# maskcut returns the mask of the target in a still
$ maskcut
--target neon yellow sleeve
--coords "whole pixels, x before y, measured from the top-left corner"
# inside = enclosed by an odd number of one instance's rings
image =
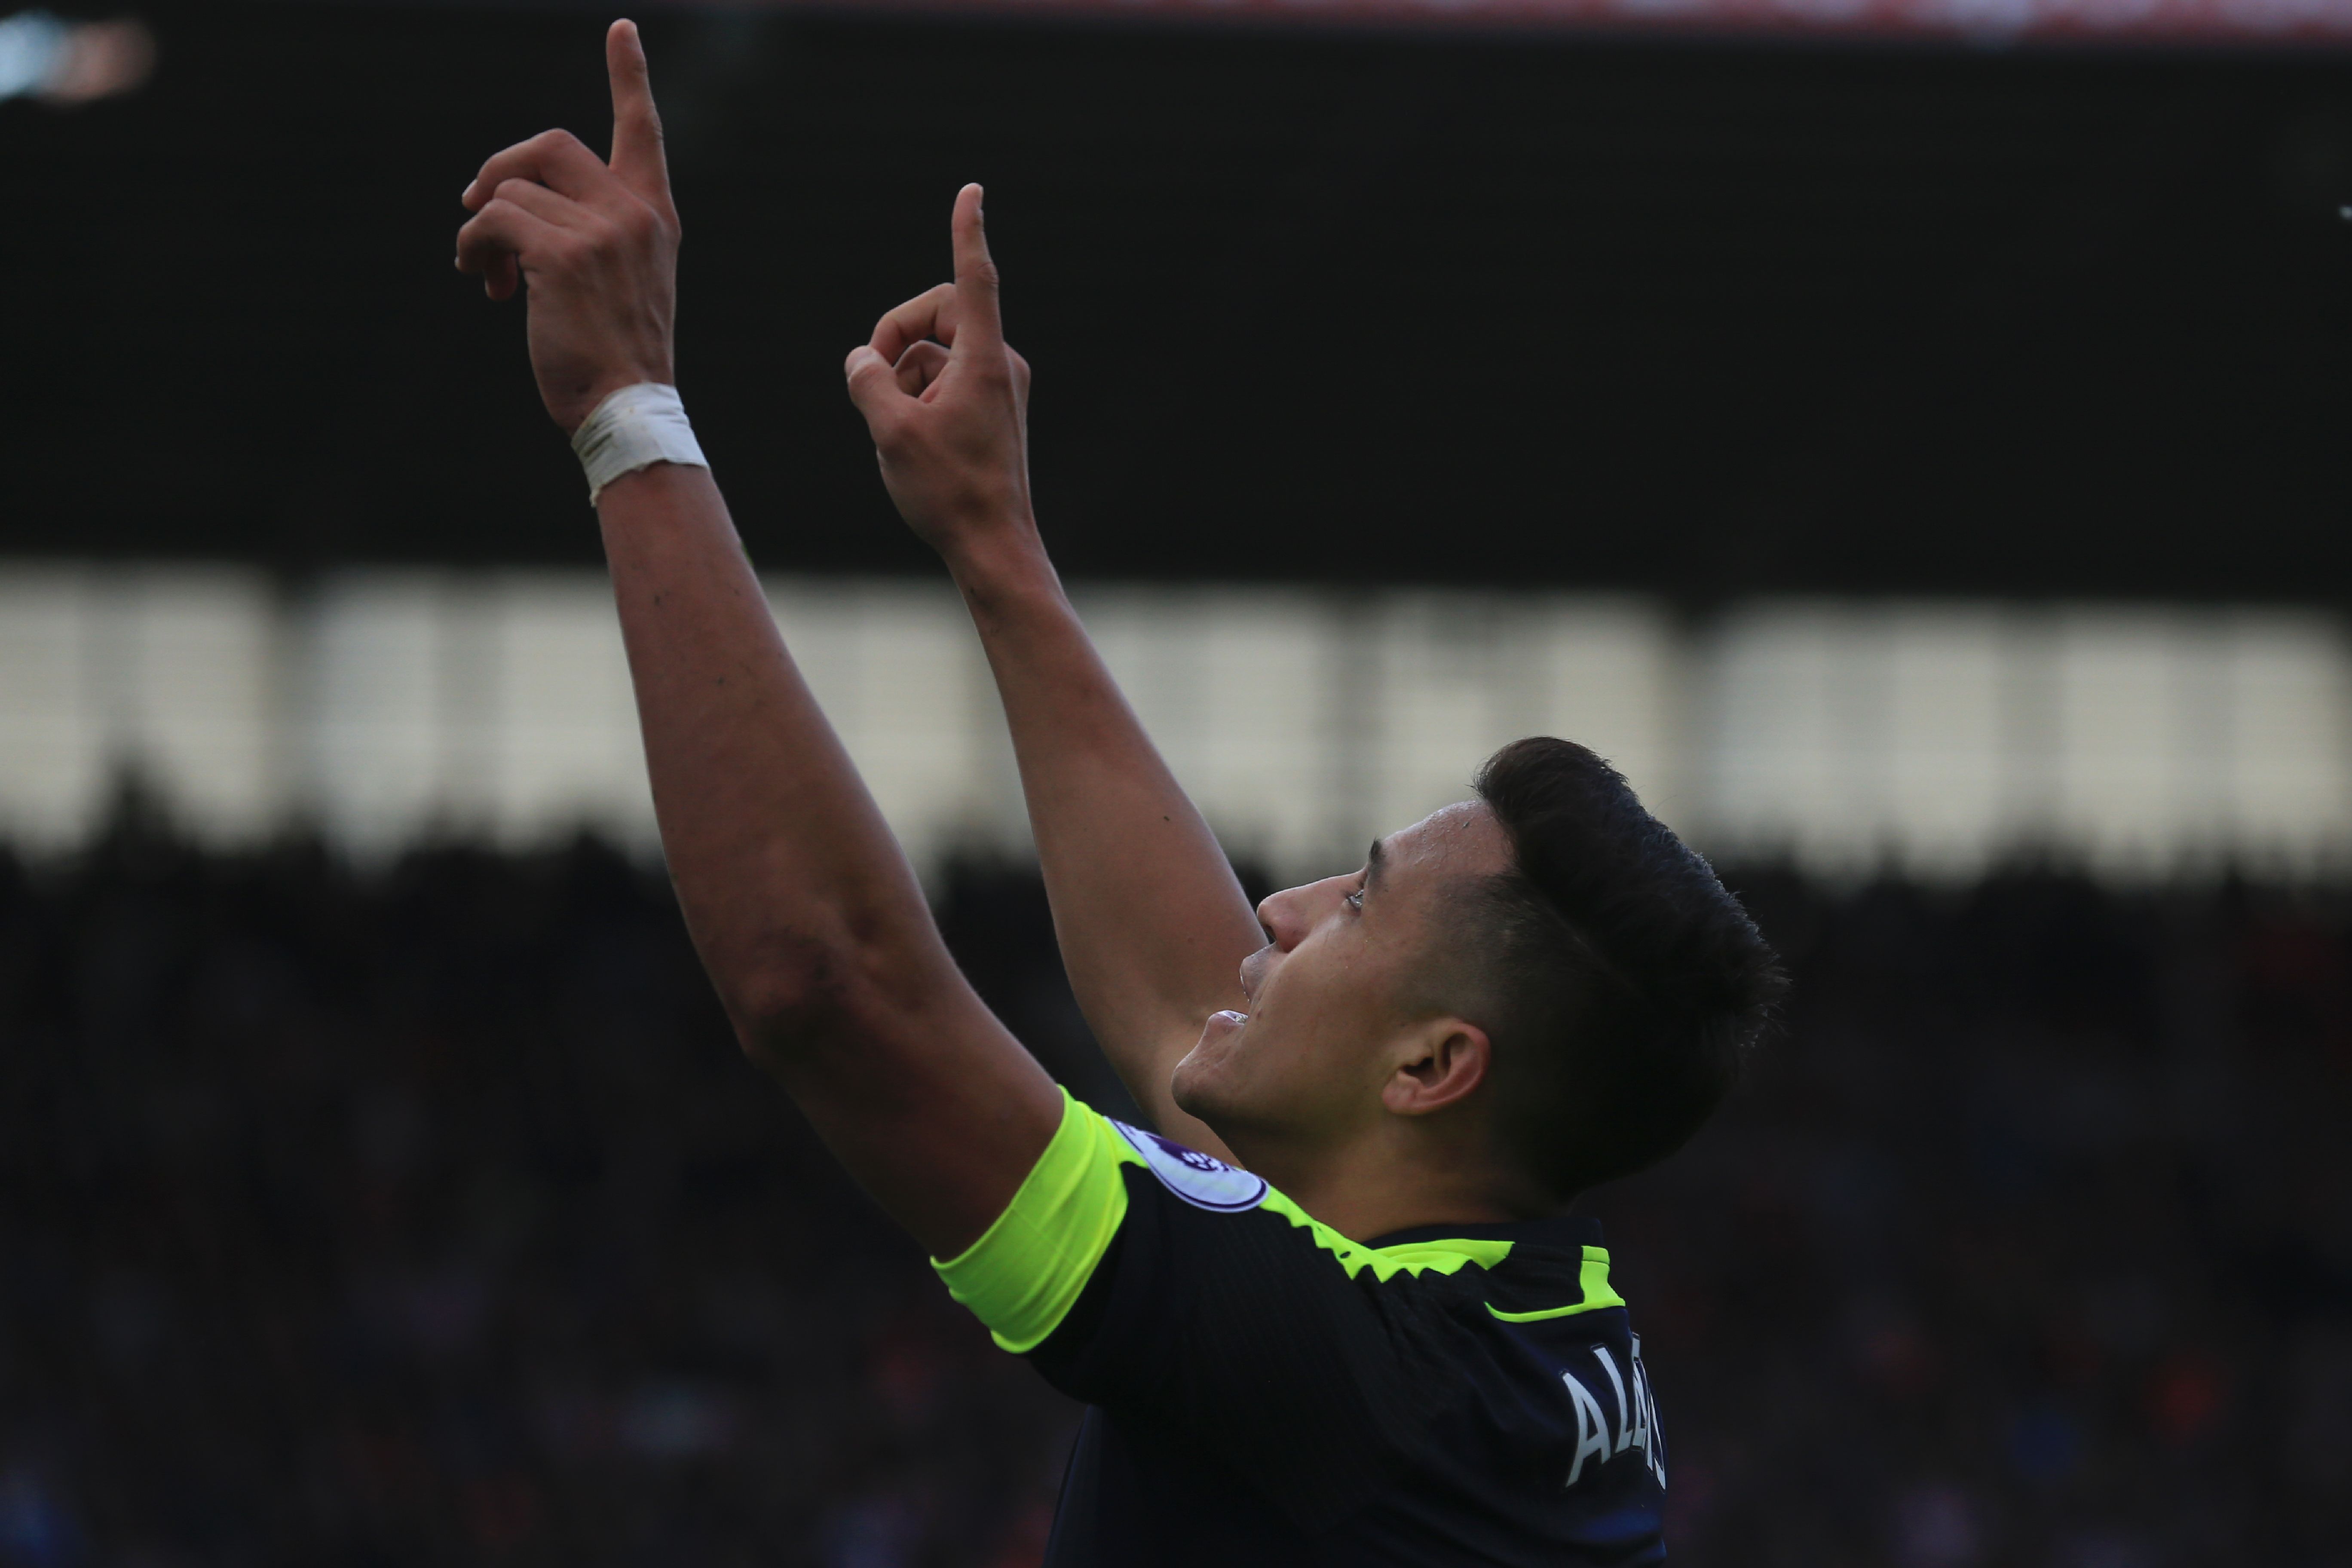
[[[1118,1167],[1141,1160],[1105,1118],[1072,1098],[1065,1088],[1063,1118],[1058,1130],[1009,1205],[982,1237],[954,1259],[932,1262],[954,1298],[987,1325],[997,1345],[1014,1353],[1027,1352],[1050,1336],[1074,1305],[1126,1217],[1129,1198]]]

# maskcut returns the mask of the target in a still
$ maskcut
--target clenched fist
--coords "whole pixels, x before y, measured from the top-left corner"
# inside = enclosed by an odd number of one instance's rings
[[[640,382],[672,384],[676,258],[679,231],[643,47],[634,22],[621,20],[607,32],[607,60],[614,121],[609,165],[568,132],[549,131],[492,156],[460,198],[473,216],[457,233],[457,266],[482,277],[489,298],[501,300],[526,288],[530,356],[542,400],[557,424],[569,433],[612,391]]]

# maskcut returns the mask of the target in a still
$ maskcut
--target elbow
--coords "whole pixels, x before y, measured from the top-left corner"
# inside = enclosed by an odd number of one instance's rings
[[[859,1019],[871,1016],[880,987],[874,963],[852,943],[801,939],[772,942],[756,961],[733,967],[733,976],[720,984],[721,997],[742,1049],[753,1061],[772,1071],[782,1071],[859,1033]]]
[[[841,1021],[848,1009],[835,971],[828,964],[814,964],[803,970],[756,973],[722,988],[722,1000],[744,1054],[763,1066],[780,1067],[815,1049],[841,1032]]]

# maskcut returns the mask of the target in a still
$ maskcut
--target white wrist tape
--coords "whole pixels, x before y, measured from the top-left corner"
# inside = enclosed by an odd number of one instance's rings
[[[603,400],[572,434],[572,446],[583,465],[593,506],[604,487],[625,475],[660,462],[709,468],[674,386],[654,383],[641,383],[620,388]]]

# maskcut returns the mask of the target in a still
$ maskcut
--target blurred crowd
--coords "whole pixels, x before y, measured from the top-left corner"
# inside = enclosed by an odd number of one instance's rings
[[[2352,1561],[2352,901],[2231,885],[2123,896],[2065,877],[2015,875],[1950,894],[1886,884],[1832,896],[1791,879],[1751,876],[1742,889],[1797,979],[1782,1039],[1761,1056],[1748,1093],[1680,1159],[1595,1198],[1652,1361],[1670,1446],[1670,1542],[1706,1564],[2063,1568],[2336,1568]]]
[[[443,848],[363,874],[300,847],[233,858],[196,853],[133,819],[74,867],[0,867],[0,1561],[28,1567],[516,1563],[1005,1568],[1035,1563],[1076,1411],[986,1341],[734,1048],[659,879],[592,842],[528,858]],[[2014,875],[1956,893],[1887,884],[1835,891],[1759,873],[1738,879],[1798,980],[1785,1025],[1733,1109],[1675,1163],[1595,1196],[1664,1411],[1675,1560],[1706,1565],[2087,1568],[2352,1565],[2352,900],[2234,886],[2121,895],[2060,875]],[[1034,875],[968,866],[936,889],[951,943],[992,1005],[1079,1092],[1118,1105],[1063,984]]]
[[[887,1227],[734,1047],[662,883],[594,844],[527,859],[449,849],[362,879],[307,851],[213,859],[127,831],[71,875],[35,879],[9,869],[0,893],[0,1563],[14,1564],[821,1564],[1034,1563],[1075,1414],[946,1300],[917,1250]]]

